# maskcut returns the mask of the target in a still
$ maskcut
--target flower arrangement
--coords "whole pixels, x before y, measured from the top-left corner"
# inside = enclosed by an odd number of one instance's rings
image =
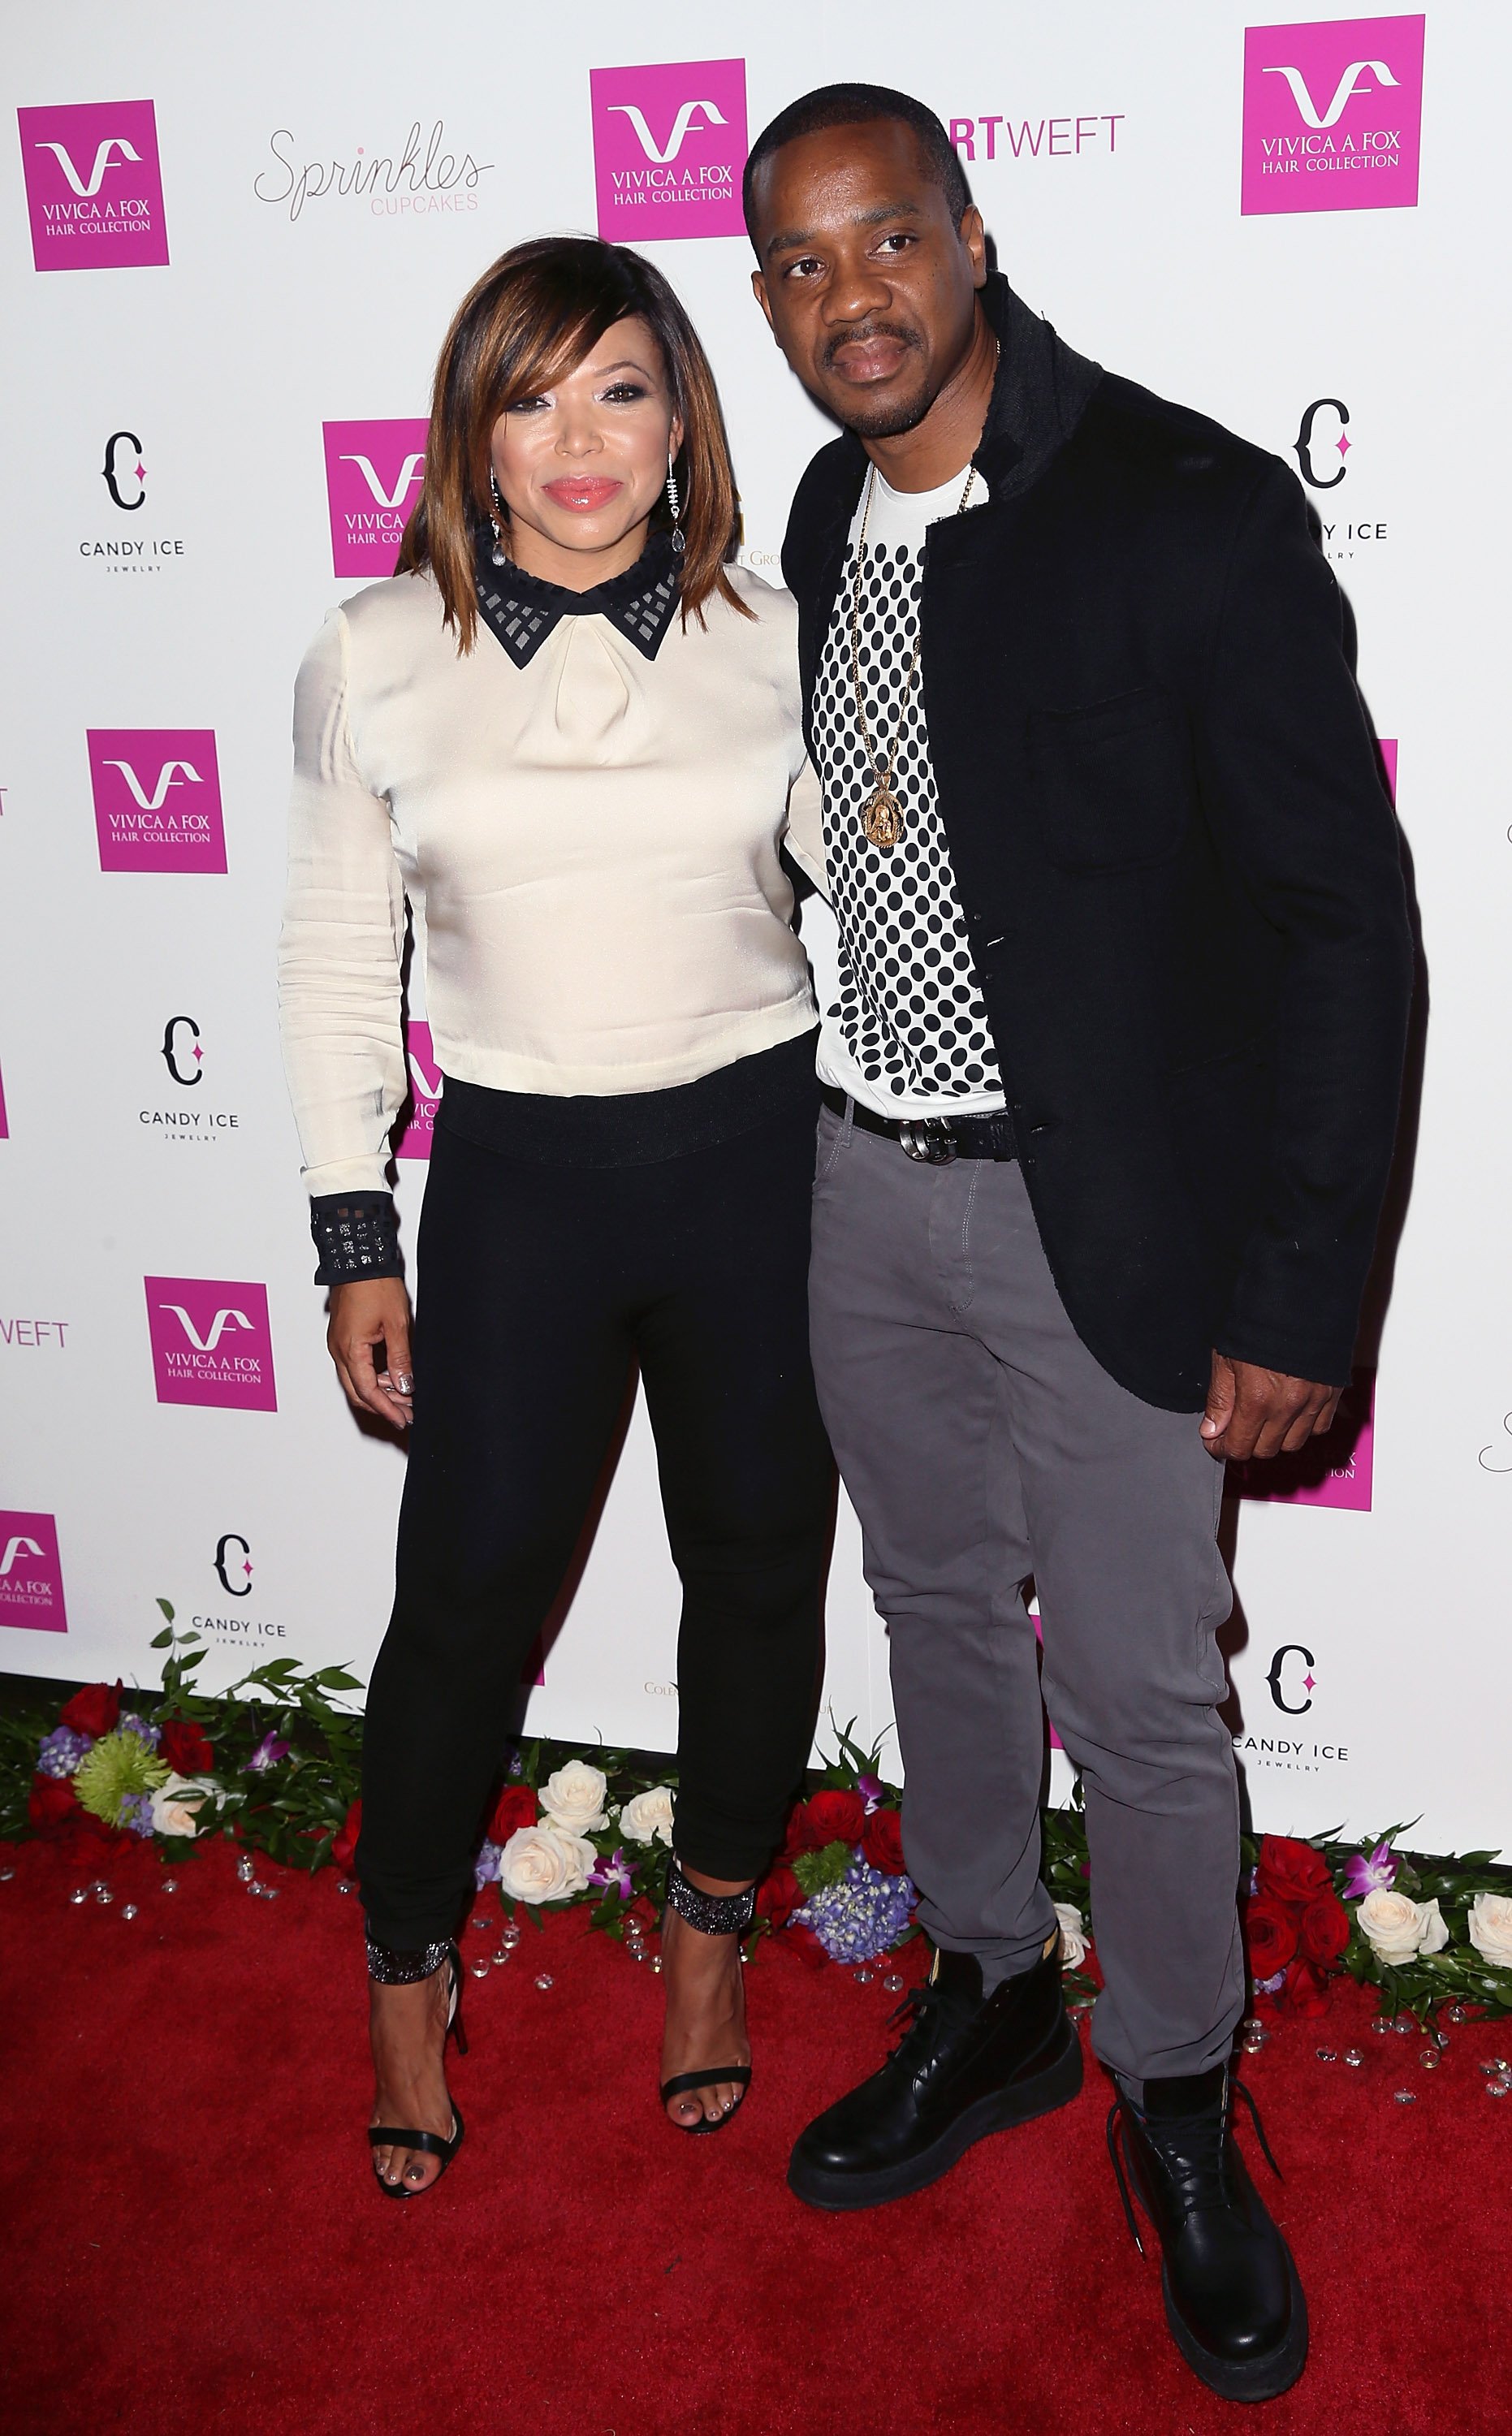
[[[165,1652],[161,1693],[126,1695],[121,1684],[86,1686],[56,1712],[0,1707],[0,1840],[38,1834],[120,1849],[138,1838],[174,1863],[212,1834],[291,1867],[352,1869],[359,1825],[360,1715],[343,1703],[361,1684],[341,1666],[304,1672],[288,1658],[256,1666],[215,1699],[194,1690],[207,1648],[196,1631],[179,1632],[170,1605],[159,1600],[165,1626],[151,1645]],[[1353,1846],[1329,1836],[1244,1839],[1241,1901],[1255,1999],[1285,2014],[1321,2016],[1341,1975],[1377,1987],[1382,2014],[1512,2014],[1512,1876],[1488,1851],[1436,1861],[1397,1850],[1397,1828]],[[635,1946],[661,1908],[676,1803],[675,1769],[653,1773],[631,1753],[601,1749],[590,1758],[537,1739],[513,1756],[476,1858],[476,1883],[539,1923],[543,1906],[586,1906],[591,1925]],[[880,1776],[880,1745],[866,1752],[854,1741],[854,1723],[791,1817],[782,1851],[759,1885],[750,1951],[770,1937],[818,1967],[830,1960],[865,1966],[915,1937],[915,1892],[903,1857],[900,1793]],[[1067,1996],[1085,2003],[1100,1984],[1086,1923],[1090,1870],[1079,1786],[1069,1809],[1045,1813],[1043,1876],[1056,1912]]]

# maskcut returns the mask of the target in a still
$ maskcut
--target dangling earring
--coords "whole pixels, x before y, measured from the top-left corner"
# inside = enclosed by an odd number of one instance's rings
[[[495,567],[503,568],[508,563],[508,557],[503,546],[502,526],[505,519],[505,511],[495,476],[491,469],[490,485],[495,514],[490,519],[494,535],[493,563]]]
[[[669,451],[666,490],[668,502],[672,521],[672,545],[675,551],[682,552],[686,547],[686,539],[681,527],[681,504],[679,489],[675,476],[673,455]]]

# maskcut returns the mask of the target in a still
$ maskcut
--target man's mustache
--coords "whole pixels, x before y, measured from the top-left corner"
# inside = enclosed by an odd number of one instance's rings
[[[822,357],[823,370],[833,370],[839,350],[851,345],[863,345],[879,337],[887,337],[911,349],[918,349],[922,342],[916,331],[907,325],[886,321],[873,321],[835,334],[826,341]]]

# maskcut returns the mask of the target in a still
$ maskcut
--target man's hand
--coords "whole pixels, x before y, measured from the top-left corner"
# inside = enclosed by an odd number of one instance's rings
[[[1268,1369],[1215,1352],[1201,1436],[1213,1459],[1242,1461],[1296,1453],[1314,1436],[1327,1431],[1334,1418],[1342,1389]]]
[[[409,1298],[401,1278],[346,1281],[332,1288],[327,1344],[344,1390],[353,1405],[404,1430],[412,1419],[412,1389]],[[375,1353],[381,1347],[385,1365],[380,1371]]]

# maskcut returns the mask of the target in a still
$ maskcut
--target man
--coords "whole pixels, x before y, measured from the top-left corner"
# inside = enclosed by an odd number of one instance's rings
[[[1215,1540],[1225,1461],[1295,1451],[1331,1421],[1351,1353],[1393,1140],[1410,984],[1409,941],[1395,827],[1341,640],[1340,602],[1291,474],[1256,447],[1076,356],[987,269],[983,228],[940,121],[906,95],[845,84],[793,103],[757,139],[745,182],[756,295],[790,366],[845,433],[817,455],[797,491],[782,563],[797,600],[810,750],[823,785],[823,832],[794,844],[839,919],[840,992],[826,1018],[810,1304],[824,1415],[863,1528],[867,1575],[889,1628],[910,1865],[937,1959],[893,2058],[799,2138],[789,2180],[814,2205],[856,2208],[925,2186],[979,2137],[1066,2103],[1081,2085],[1080,2049],[1061,2005],[1056,1920],[1037,1873],[1043,1734],[1027,1577],[1041,1593],[1044,1700],[1083,1781],[1093,1861],[1094,1937],[1104,1978],[1092,2044],[1118,2085],[1109,2134],[1162,2245],[1170,2330],[1199,2376],[1225,2396],[1264,2399],[1301,2374],[1308,2330],[1298,2277],[1234,2141],[1229,2058],[1246,1985],[1236,1912],[1239,1814],[1216,1633],[1231,1604]]]

